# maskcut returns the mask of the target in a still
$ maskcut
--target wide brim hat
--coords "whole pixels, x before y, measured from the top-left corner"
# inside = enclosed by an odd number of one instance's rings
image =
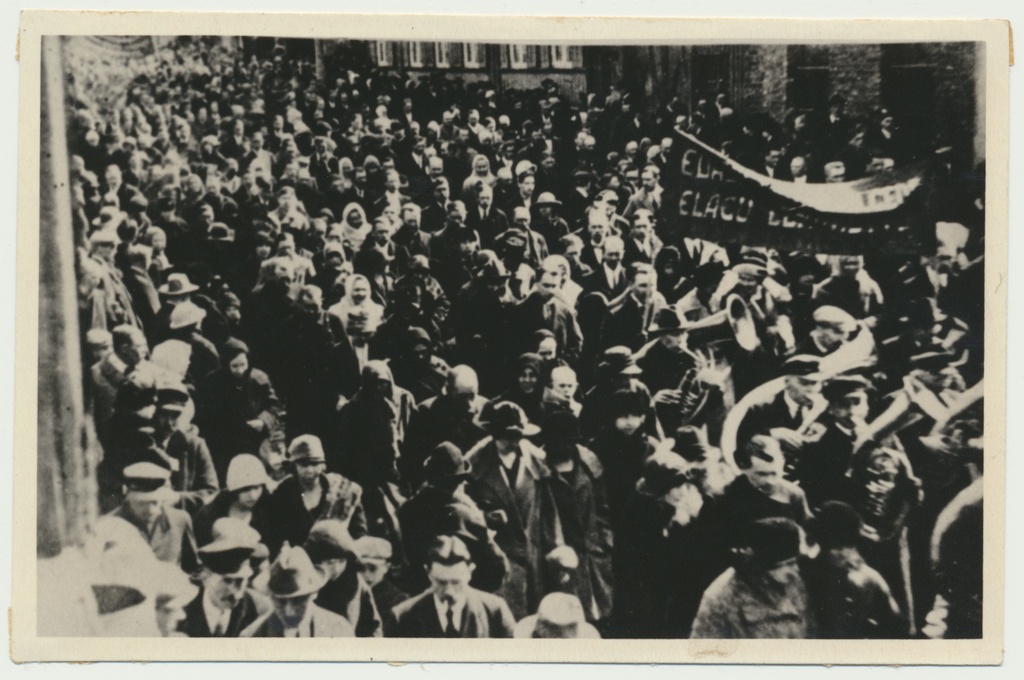
[[[172,312],[170,317],[169,328],[172,330],[189,327],[199,323],[207,316],[207,312],[199,306],[189,302],[182,302]]]
[[[524,437],[531,437],[536,435],[541,431],[540,427],[529,422],[523,409],[513,402],[504,401],[496,404],[490,403],[474,418],[474,423],[495,437],[507,433],[517,433]]]
[[[166,296],[177,296],[186,295],[198,291],[199,287],[192,283],[186,274],[182,273],[173,273],[168,276],[167,282],[158,289],[159,293]]]
[[[286,542],[277,559],[271,567],[267,587],[271,596],[278,598],[291,598],[311,595],[317,592],[323,587],[327,580],[326,574],[316,568],[306,551],[300,547],[292,547]]]
[[[535,203],[536,207],[542,207],[547,206],[558,207],[562,205],[562,202],[557,199],[551,192],[545,192],[540,195]]]

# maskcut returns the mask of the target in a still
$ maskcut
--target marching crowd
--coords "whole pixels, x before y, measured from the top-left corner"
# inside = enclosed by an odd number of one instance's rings
[[[82,75],[70,79],[69,139],[74,232],[79,243],[78,296],[91,411],[103,453],[99,467],[95,635],[363,637],[889,638],[981,636],[984,193],[955,160],[956,139],[921,148],[889,112],[852,120],[839,93],[822,112],[795,112],[780,122],[734,110],[724,94],[686,108],[679,98],[655,103],[619,87],[575,101],[550,80],[531,90],[506,90],[436,74],[415,78],[371,67],[343,46],[317,71],[281,47],[253,57],[187,40],[134,65],[133,78],[115,102],[95,102]],[[927,208],[935,237],[916,255],[792,252],[693,238],[663,199],[681,186],[679,147],[691,136],[765,175],[796,182],[848,181],[928,158],[937,167]]]

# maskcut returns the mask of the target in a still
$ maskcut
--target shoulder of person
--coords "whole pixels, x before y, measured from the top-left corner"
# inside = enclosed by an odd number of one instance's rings
[[[238,634],[240,638],[259,637],[269,619],[273,614],[273,609],[262,614]]]
[[[312,615],[314,627],[314,632],[316,637],[355,637],[355,631],[353,626],[345,617],[313,604],[313,608]]]
[[[599,459],[595,453],[585,446],[581,445],[577,445],[577,449],[582,462],[589,471],[592,477],[597,478],[601,477],[604,471]]]
[[[250,372],[250,379],[254,382],[261,384],[265,384],[269,385],[270,381],[269,377],[265,372],[260,369],[253,367]]]
[[[392,608],[390,612],[391,616],[396,622],[405,616],[415,607],[432,596],[429,590],[409,598],[401,602]]]
[[[173,525],[192,528],[192,519],[187,511],[171,507],[166,507],[165,510],[166,516],[169,522]]]

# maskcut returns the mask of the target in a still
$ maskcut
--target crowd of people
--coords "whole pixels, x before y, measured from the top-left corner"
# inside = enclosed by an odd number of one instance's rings
[[[690,111],[679,98],[657,101],[622,87],[576,99],[549,79],[530,90],[504,90],[435,73],[421,78],[373,67],[344,44],[318,68],[279,47],[251,56],[217,43],[182,40],[133,65],[132,79],[115,100],[100,101],[71,63],[68,130],[74,229],[80,250],[78,293],[88,400],[103,455],[97,471],[99,502],[95,634],[273,637],[958,638],[981,635],[984,196],[953,159],[960,139],[916,147],[889,112],[855,121],[838,92],[823,112],[795,111],[782,122],[734,110],[725,94],[700,100]],[[797,182],[845,181],[928,158],[938,169],[928,208],[935,246],[911,255],[795,252],[692,237],[663,200],[683,184],[678,149],[689,135],[765,175]]]

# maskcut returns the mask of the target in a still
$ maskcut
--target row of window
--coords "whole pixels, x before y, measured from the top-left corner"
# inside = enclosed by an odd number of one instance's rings
[[[386,41],[378,41],[373,44],[374,59],[378,66],[393,66],[400,62],[408,68],[421,68],[431,66],[438,68],[451,68],[456,58],[464,69],[478,69],[486,66],[486,54],[485,45],[478,43],[416,42],[395,43]],[[541,66],[563,69],[579,68],[583,64],[579,47],[566,45],[532,46],[515,44],[503,47],[501,55],[502,65],[515,69],[526,69]]]

